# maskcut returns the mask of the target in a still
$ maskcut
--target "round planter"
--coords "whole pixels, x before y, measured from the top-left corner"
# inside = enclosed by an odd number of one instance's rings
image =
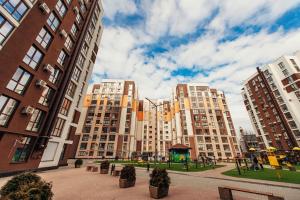
[[[109,170],[110,169],[100,169],[100,174],[108,174]]]
[[[149,187],[150,197],[156,199],[158,199],[168,196],[169,187],[155,187],[150,185]]]
[[[133,187],[135,185],[135,181],[129,181],[126,179],[119,179],[119,186],[120,188],[124,188]]]

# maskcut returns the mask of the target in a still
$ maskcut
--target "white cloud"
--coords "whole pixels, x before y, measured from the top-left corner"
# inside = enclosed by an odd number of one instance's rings
[[[133,0],[103,0],[103,5],[105,16],[110,19],[114,19],[115,15],[118,13],[122,13],[123,14],[128,15],[136,13],[137,9],[137,8]]]

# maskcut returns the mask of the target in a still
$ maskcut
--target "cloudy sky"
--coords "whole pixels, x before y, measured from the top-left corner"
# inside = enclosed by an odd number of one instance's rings
[[[300,48],[300,0],[102,0],[105,14],[103,19],[104,29],[101,45],[91,83],[100,81],[104,78],[129,79],[134,80],[139,88],[140,97],[161,98],[168,98],[171,93],[171,89],[178,83],[195,82],[208,83],[213,87],[222,90],[226,93],[236,128],[243,126],[251,130],[249,118],[244,107],[240,93],[243,81],[255,72],[255,67],[269,62],[284,54],[291,54]]]

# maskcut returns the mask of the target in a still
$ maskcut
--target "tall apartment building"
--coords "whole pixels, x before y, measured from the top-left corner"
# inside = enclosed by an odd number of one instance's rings
[[[240,126],[240,139],[239,141],[240,145],[240,149],[243,154],[250,152],[249,148],[253,148],[257,151],[260,151],[260,148],[256,134],[252,133],[253,132],[246,131],[242,128]]]
[[[178,84],[173,94],[174,104],[175,130],[176,130],[177,142],[191,147],[191,158],[194,159],[200,156],[208,156],[218,159],[234,158],[239,152],[239,149],[233,124],[224,93],[215,89],[209,88],[209,86],[205,84],[189,83],[191,84]]]
[[[260,68],[257,68],[257,72],[250,77],[244,82],[244,86],[242,90],[245,105],[251,120],[255,132],[259,139],[260,148],[264,148],[272,146],[282,150],[289,150],[295,146],[300,146],[300,111],[300,67],[300,51],[291,56],[283,56],[279,58],[272,63],[266,65]]]
[[[92,93],[86,96],[83,112],[77,131],[77,135],[80,135],[80,139],[76,157],[81,158],[114,158],[117,156],[120,158],[127,158],[131,156],[131,153],[136,151],[137,141],[136,137],[137,115],[137,111],[139,103],[138,98],[137,87],[133,81],[113,80],[103,80],[100,84],[96,84],[93,86]]]
[[[66,160],[71,154],[76,125],[79,119],[81,102],[79,94],[84,92],[86,88],[85,82],[89,77],[95,61],[102,30],[100,24],[102,9],[100,1],[82,0],[5,0],[0,2],[0,114],[0,174],[7,174],[19,171],[36,169],[40,167],[53,167],[58,165],[60,160]],[[47,147],[49,139],[51,141]]]

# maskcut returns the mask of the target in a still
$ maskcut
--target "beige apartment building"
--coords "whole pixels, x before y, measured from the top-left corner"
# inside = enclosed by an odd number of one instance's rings
[[[76,132],[80,137],[77,153],[77,158],[114,158],[117,156],[120,158],[126,158],[134,156],[148,155],[153,158],[157,152],[158,159],[168,159],[170,146],[180,143],[191,147],[191,156],[193,160],[201,156],[208,156],[220,159],[232,158],[239,153],[235,132],[228,107],[226,101],[224,93],[210,88],[204,84],[178,84],[171,100],[162,99],[152,100],[144,99],[139,101],[137,87],[132,81],[112,80],[104,80],[99,84],[95,84],[91,93],[86,96],[83,110],[84,113],[80,119],[78,128]]]

